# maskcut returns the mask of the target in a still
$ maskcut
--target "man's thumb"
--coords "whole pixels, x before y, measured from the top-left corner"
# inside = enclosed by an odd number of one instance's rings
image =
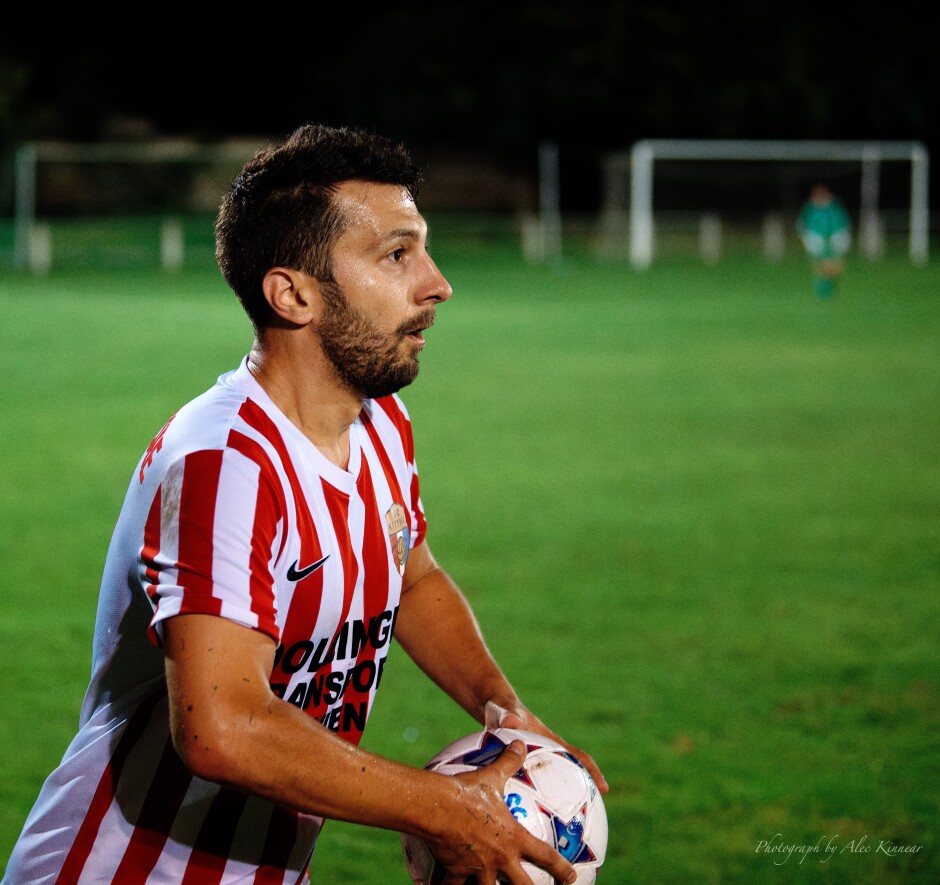
[[[493,764],[502,774],[507,779],[517,772],[522,766],[527,754],[527,748],[523,741],[516,739],[510,743]]]

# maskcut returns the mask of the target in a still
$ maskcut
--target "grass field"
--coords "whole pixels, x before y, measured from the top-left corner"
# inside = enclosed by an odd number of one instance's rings
[[[940,881],[940,264],[914,269],[902,259],[851,263],[838,297],[825,303],[811,296],[807,267],[796,257],[774,267],[742,255],[711,267],[679,259],[641,273],[575,258],[554,269],[525,267],[513,252],[471,243],[436,254],[457,292],[430,333],[421,376],[404,394],[414,421],[431,544],[473,602],[491,645],[527,703],[566,737],[592,751],[612,785],[607,801],[611,837],[603,883],[894,883]],[[108,540],[134,461],[171,412],[235,364],[249,344],[248,325],[215,272],[192,270],[175,277],[147,270],[123,273],[88,270],[33,279],[6,271],[0,278],[5,350],[0,429],[0,691],[0,868],[37,791],[72,736],[88,671],[97,585]],[[433,689],[395,648],[365,741],[367,747],[416,765],[476,724]],[[407,883],[396,834],[329,823],[311,868],[317,885]]]

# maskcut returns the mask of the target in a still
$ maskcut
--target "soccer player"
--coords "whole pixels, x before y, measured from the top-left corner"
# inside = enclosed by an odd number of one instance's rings
[[[449,777],[400,764],[357,747],[385,667],[392,634],[429,677],[481,723],[529,729],[557,738],[520,700],[490,654],[466,599],[429,550],[408,412],[396,392],[415,378],[425,333],[452,290],[426,250],[427,225],[415,205],[419,173],[404,149],[382,138],[354,130],[306,126],[249,161],[224,197],[217,223],[218,264],[254,325],[255,343],[240,365],[166,421],[133,472],[105,564],[95,630],[91,681],[83,704],[78,733],[41,790],[12,854],[4,882],[298,883],[308,881],[308,867],[324,818],[342,819],[422,836],[448,870],[445,882],[529,883],[520,862],[524,857],[563,881],[573,881],[573,866],[516,822],[502,799],[502,784],[520,767],[525,748],[516,741],[494,763],[474,773]],[[604,779],[587,753],[571,747],[605,790]]]
[[[797,232],[812,263],[813,275],[813,291],[821,298],[828,298],[834,294],[836,285],[844,270],[845,263],[844,259],[851,245],[851,223],[843,205],[827,185],[821,183],[813,186],[809,198],[799,212],[796,223]]]

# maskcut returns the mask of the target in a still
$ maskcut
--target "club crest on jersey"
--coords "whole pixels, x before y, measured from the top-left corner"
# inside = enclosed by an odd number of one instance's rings
[[[386,513],[385,517],[390,543],[392,555],[400,572],[403,576],[410,546],[410,529],[404,507],[399,503],[393,503]]]

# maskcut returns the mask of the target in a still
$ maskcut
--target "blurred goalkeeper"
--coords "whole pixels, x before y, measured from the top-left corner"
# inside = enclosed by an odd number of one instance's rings
[[[852,238],[851,223],[844,206],[827,185],[821,183],[813,186],[809,198],[798,214],[796,225],[798,234],[812,263],[814,293],[821,298],[832,297],[845,266],[845,257],[851,245]]]
[[[248,162],[224,199],[217,224],[218,264],[254,326],[254,344],[239,364],[165,422],[133,471],[105,565],[98,606],[91,676],[76,737],[40,792],[8,864],[4,883],[178,883],[188,885],[308,882],[308,866],[325,817],[419,835],[447,869],[445,883],[528,885],[523,858],[567,882],[576,874],[564,857],[518,824],[503,801],[502,786],[524,761],[525,747],[517,740],[497,760],[476,772],[450,777],[396,763],[359,747],[394,637],[426,674],[480,723],[554,734],[523,705],[487,649],[467,600],[430,552],[409,415],[396,392],[416,378],[425,333],[452,290],[427,251],[427,224],[415,206],[419,170],[401,146],[366,132],[308,125]],[[605,790],[603,778],[588,755],[570,746]]]

